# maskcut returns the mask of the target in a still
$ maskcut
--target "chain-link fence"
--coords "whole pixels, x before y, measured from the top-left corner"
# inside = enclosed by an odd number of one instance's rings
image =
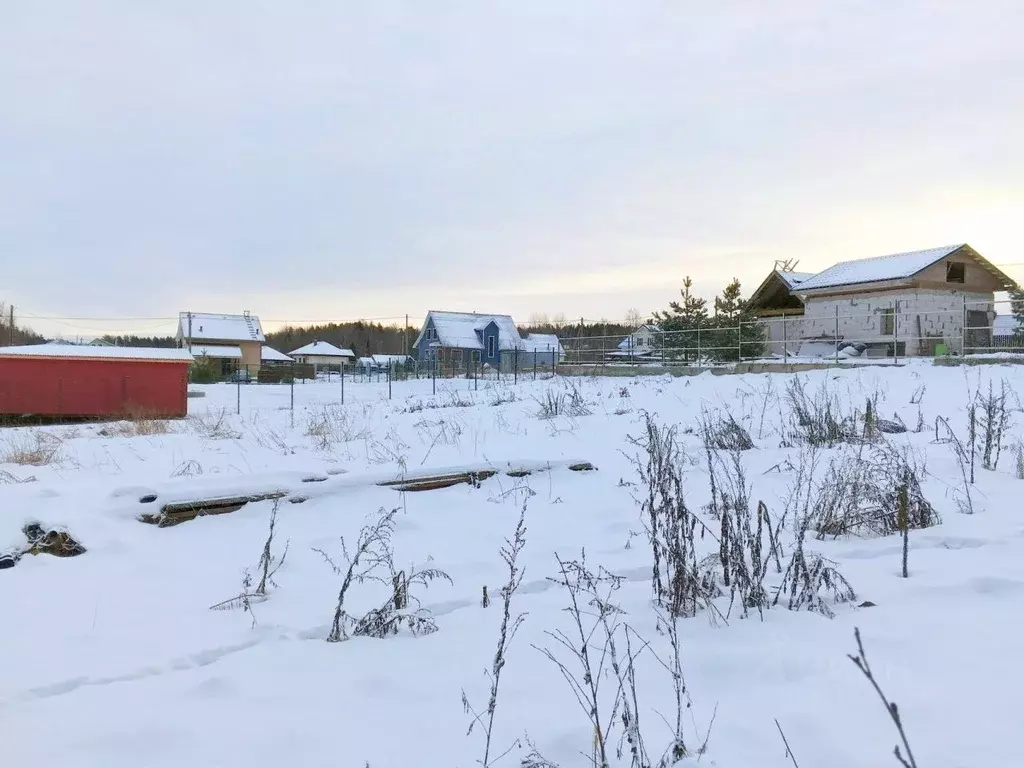
[[[1009,353],[1024,354],[1024,329],[1012,314],[1013,302],[953,300],[940,303],[932,296],[913,296],[906,299],[810,303],[803,312],[780,313],[741,321],[707,320],[692,328],[665,328],[649,325],[628,336],[574,337],[570,332],[560,337],[566,366],[600,370],[626,366],[713,366],[745,361],[900,361],[907,358]]]

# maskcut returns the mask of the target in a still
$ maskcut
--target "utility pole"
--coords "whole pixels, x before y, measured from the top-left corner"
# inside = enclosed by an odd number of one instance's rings
[[[187,315],[187,325],[188,337],[187,339],[188,349],[191,354],[192,349],[192,312],[188,310]]]
[[[409,351],[408,335],[409,323],[409,317],[407,313],[405,316],[405,325],[403,331],[403,354],[408,357]]]
[[[10,308],[9,319],[9,346],[14,346],[14,336],[15,332],[14,319],[14,305],[12,304]]]

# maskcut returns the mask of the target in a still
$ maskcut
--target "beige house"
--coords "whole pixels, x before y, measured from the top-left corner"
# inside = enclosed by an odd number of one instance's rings
[[[840,263],[812,276],[775,273],[752,296],[750,310],[758,316],[769,340],[769,351],[774,353],[784,337],[788,354],[800,354],[799,347],[808,342],[826,342],[838,347],[856,345],[868,356],[904,355],[935,355],[941,345],[950,351],[965,353],[981,351],[992,346],[992,326],[995,315],[995,293],[1015,289],[1015,282],[966,243]]]
[[[324,341],[315,341],[290,352],[289,356],[299,363],[312,365],[316,371],[322,369],[331,370],[336,369],[341,370],[356,358],[353,350],[343,349]]]
[[[180,312],[177,339],[180,347],[188,348],[196,359],[210,359],[220,364],[222,375],[229,375],[236,370],[247,370],[251,376],[256,377],[262,361],[265,336],[258,317],[246,312],[238,315]]]

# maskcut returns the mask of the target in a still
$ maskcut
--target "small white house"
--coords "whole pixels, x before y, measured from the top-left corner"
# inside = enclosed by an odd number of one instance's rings
[[[340,348],[325,341],[315,341],[290,352],[289,356],[299,363],[313,365],[315,370],[322,368],[332,368],[337,367],[341,369],[351,361],[355,361],[355,355],[352,350]]]
[[[565,351],[556,334],[548,334],[530,333],[523,338],[523,349],[520,353],[519,368],[552,367],[565,360]]]
[[[661,329],[655,324],[643,324],[632,333],[619,342],[616,351],[612,352],[609,356],[616,359],[633,359],[643,357],[649,357],[661,351],[663,343]]]

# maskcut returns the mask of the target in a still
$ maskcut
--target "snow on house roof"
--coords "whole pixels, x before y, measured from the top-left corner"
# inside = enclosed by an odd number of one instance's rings
[[[268,346],[264,345],[261,350],[261,360],[265,362],[293,362],[292,358],[285,354]]]
[[[242,351],[239,346],[221,345],[203,345],[191,344],[191,352],[194,357],[200,357],[218,359],[229,359],[238,360],[242,358]]]
[[[795,286],[800,284],[814,276],[815,273],[802,272],[782,271],[777,270],[776,273],[787,285],[791,289]]]
[[[300,356],[340,357],[344,358],[354,358],[355,354],[350,349],[343,349],[324,341],[315,341],[288,353],[291,357]]]
[[[857,260],[841,262],[803,281],[798,285],[800,292],[867,283],[882,282],[909,278],[967,245],[962,243],[942,247]]]
[[[533,353],[540,352],[550,352],[556,349],[560,355],[564,352],[563,348],[556,334],[528,334],[523,340],[525,351]]]
[[[409,355],[393,354],[375,354],[371,356],[371,361],[379,365],[400,364],[406,364],[411,359]]]
[[[19,357],[126,360],[174,362],[192,362],[193,356],[187,349],[169,348],[89,346],[81,345],[47,343],[34,345],[14,346],[0,348],[0,357]]]
[[[499,350],[506,351],[525,348],[513,319],[509,315],[445,312],[431,310],[428,314],[423,327],[413,346],[419,347],[427,328],[432,324],[437,333],[435,346],[452,349],[483,349],[482,331],[493,321],[499,328],[498,338]]]
[[[180,312],[178,338],[190,338],[194,341],[208,341],[265,342],[265,336],[258,317],[246,314],[217,314]]]

